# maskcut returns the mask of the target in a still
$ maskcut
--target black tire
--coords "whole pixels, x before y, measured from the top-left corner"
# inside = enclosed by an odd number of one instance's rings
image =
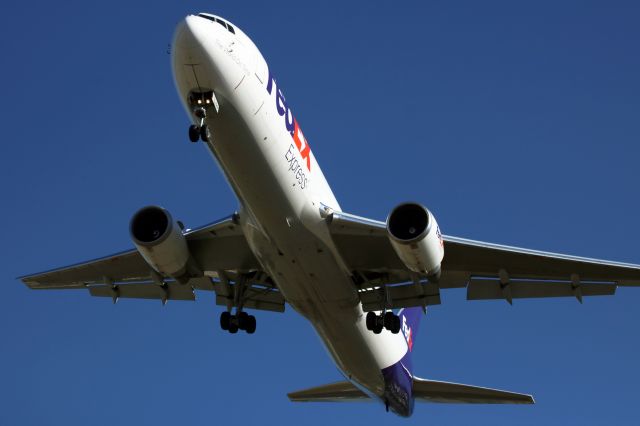
[[[380,334],[382,332],[383,328],[381,325],[378,325],[372,330],[374,334]]]
[[[242,330],[246,330],[248,325],[249,325],[249,315],[245,312],[240,312],[238,315],[238,328]]]
[[[394,316],[393,326],[391,330],[392,333],[394,334],[398,334],[400,330],[401,326],[401,324],[400,317],[397,315]]]
[[[207,125],[205,123],[200,129],[200,139],[205,142],[210,142],[211,138],[211,133]]]
[[[247,322],[247,326],[245,330],[248,334],[252,334],[255,333],[257,324],[255,316],[252,315],[248,317]]]
[[[220,325],[223,331],[224,330],[229,330],[230,320],[230,316],[231,316],[229,312],[226,311],[221,313],[220,318]]]
[[[373,312],[368,312],[366,316],[366,328],[370,331],[375,329],[376,325],[377,315]]]
[[[236,324],[230,323],[228,331],[230,332],[228,333],[234,334],[238,332],[238,326]]]
[[[191,125],[189,128],[189,140],[194,143],[199,141],[200,139],[200,135],[201,131],[199,127],[195,125]]]
[[[392,330],[395,323],[395,319],[396,315],[392,312],[391,311],[387,311],[384,315],[383,321],[384,327],[385,328],[390,331]]]

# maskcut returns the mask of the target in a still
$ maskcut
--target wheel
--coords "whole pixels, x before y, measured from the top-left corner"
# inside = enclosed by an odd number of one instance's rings
[[[366,328],[369,330],[374,330],[376,323],[377,315],[373,312],[368,312],[366,316]]]
[[[237,317],[238,317],[238,328],[242,330],[246,330],[248,325],[249,319],[249,315],[245,312],[240,312]]]
[[[205,142],[209,142],[211,139],[211,133],[207,125],[205,123],[200,129],[200,138]]]
[[[229,333],[234,334],[238,332],[238,326],[232,322],[230,322],[229,327],[228,329]]]
[[[395,319],[396,315],[392,312],[391,311],[387,311],[384,315],[383,321],[384,327],[388,330],[392,330],[395,323]]]
[[[252,334],[255,332],[256,328],[256,320],[255,316],[251,315],[252,316],[248,316],[247,321],[247,326],[245,329],[245,330],[248,334]]]
[[[189,128],[189,137],[190,141],[194,143],[199,141],[200,137],[200,134],[201,130],[195,125],[191,125]]]
[[[376,325],[376,327],[372,330],[374,334],[380,334],[382,332],[383,328],[383,326],[381,325]]]
[[[392,333],[394,334],[398,334],[400,330],[401,326],[401,324],[400,317],[397,315],[394,316],[393,326],[391,330]]]
[[[220,318],[220,325],[223,330],[229,330],[230,322],[230,318],[231,316],[229,312],[226,311],[221,313]]]

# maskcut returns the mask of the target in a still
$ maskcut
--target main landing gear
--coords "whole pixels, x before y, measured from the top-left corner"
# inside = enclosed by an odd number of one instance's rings
[[[368,312],[366,316],[366,326],[368,330],[373,331],[374,334],[380,334],[384,328],[390,331],[391,333],[396,334],[400,331],[401,325],[399,316],[395,314],[391,311],[384,311],[379,315],[377,315],[373,312]]]
[[[227,299],[227,310],[220,315],[220,325],[222,329],[234,334],[239,330],[243,330],[252,335],[256,330],[256,318],[243,310],[247,291],[252,286],[248,283],[255,276],[255,272],[246,274],[238,273],[235,279],[233,286],[230,285],[228,278],[223,271],[218,273],[223,292]],[[235,306],[235,314],[230,313]]]
[[[221,314],[220,319],[220,324],[222,329],[228,331],[233,334],[237,333],[239,329],[240,330],[244,330],[249,334],[253,334],[256,329],[256,320],[255,316],[247,314],[246,312],[241,312],[236,315],[231,315],[231,312],[226,311]]]

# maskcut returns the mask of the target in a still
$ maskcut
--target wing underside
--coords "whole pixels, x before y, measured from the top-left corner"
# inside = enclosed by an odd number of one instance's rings
[[[574,297],[582,303],[583,297],[613,295],[619,286],[640,286],[640,265],[627,264],[492,244],[448,236],[443,237],[445,254],[442,266],[442,276],[437,284],[428,282],[425,278],[409,271],[396,254],[387,236],[385,223],[334,211],[329,220],[330,231],[340,253],[352,272],[365,311],[440,304],[440,290],[450,288],[467,288],[467,300],[503,299],[511,303],[514,299],[529,298]]]
[[[97,259],[20,278],[31,289],[87,289],[90,295],[100,297],[110,297],[114,301],[128,298],[161,300],[163,304],[170,300],[196,300],[196,290],[215,292],[217,305],[231,307],[237,305],[239,299],[237,294],[242,293],[243,307],[280,312],[285,310],[285,300],[269,276],[265,274],[249,247],[234,215],[227,218],[185,233],[189,251],[205,275],[190,279],[185,285],[160,276],[149,266],[138,252],[134,249]]]
[[[340,254],[350,270],[365,311],[441,304],[441,289],[466,287],[468,300],[504,299],[511,303],[514,299],[560,297],[574,297],[582,302],[584,297],[614,295],[618,286],[640,286],[640,266],[558,254],[486,243],[448,236],[444,237],[445,256],[442,265],[442,276],[438,283],[432,283],[407,269],[394,251],[389,241],[384,223],[335,211],[328,219],[329,229]],[[172,280],[158,277],[136,250],[130,250],[95,260],[20,278],[31,289],[88,289],[91,295],[102,297],[156,299],[163,300],[195,300],[194,290],[215,291],[217,305],[232,307],[238,303],[237,293],[247,295],[245,304],[248,308],[283,311],[285,302],[272,279],[265,273],[249,247],[234,215],[185,234],[189,250],[204,273],[201,277],[192,279],[184,286]]]

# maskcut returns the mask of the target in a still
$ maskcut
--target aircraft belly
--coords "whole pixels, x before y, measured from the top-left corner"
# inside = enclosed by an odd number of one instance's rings
[[[250,246],[267,271],[275,278],[276,283],[290,305],[309,320],[317,332],[335,363],[345,376],[375,395],[381,397],[385,394],[386,384],[382,370],[398,362],[407,353],[407,345],[401,334],[394,335],[385,330],[380,335],[375,335],[366,329],[365,316],[350,277],[344,273],[331,251],[313,234],[303,228],[288,233],[289,239],[282,235],[279,241],[279,247],[292,248],[291,253],[287,250],[281,254],[266,236],[249,222],[243,226]]]
[[[366,330],[363,313],[355,286],[329,235],[327,227],[320,215],[320,206],[315,194],[331,194],[322,175],[315,193],[312,182],[305,188],[287,168],[286,154],[291,145],[291,136],[279,125],[266,107],[256,110],[256,96],[249,93],[260,88],[251,79],[237,87],[229,100],[219,93],[220,111],[207,117],[207,123],[213,131],[213,140],[206,145],[216,159],[241,203],[241,223],[249,245],[263,267],[271,276],[289,304],[311,322],[337,366],[348,378],[378,396],[384,395],[385,383],[382,369],[398,361],[406,351],[406,344],[400,335],[393,335],[385,330],[378,336]]]

